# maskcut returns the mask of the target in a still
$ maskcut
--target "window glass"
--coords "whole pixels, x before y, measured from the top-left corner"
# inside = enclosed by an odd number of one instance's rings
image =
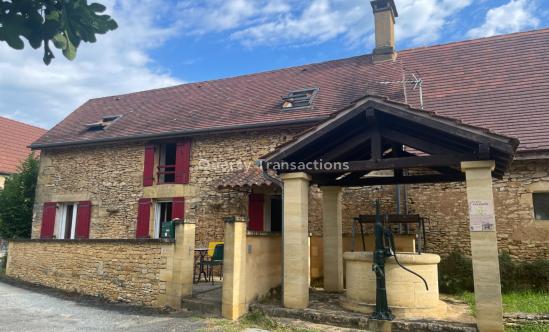
[[[549,193],[534,193],[533,196],[534,209],[535,219],[538,220],[549,220]]]
[[[159,173],[159,177],[160,183],[175,183],[175,175],[176,153],[176,143],[169,143],[167,144],[162,144],[161,147],[160,152]]]
[[[282,201],[280,196],[276,196],[278,197],[272,197],[271,200],[271,208],[270,212],[271,224],[271,232],[281,232],[282,230]]]
[[[156,204],[155,219],[155,224],[154,237],[156,238],[160,238],[161,228],[162,223],[167,221],[171,221],[172,219],[172,202],[159,202]]]
[[[58,216],[56,221],[57,225],[57,229],[56,236],[59,239],[75,239],[75,231],[77,212],[77,207],[76,203],[62,203],[58,205]]]

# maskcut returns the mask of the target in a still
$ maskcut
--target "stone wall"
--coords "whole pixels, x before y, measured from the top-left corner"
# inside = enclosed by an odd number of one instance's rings
[[[191,174],[190,183],[197,188],[197,195],[189,201],[187,215],[196,220],[197,224],[197,245],[207,245],[208,241],[222,241],[224,228],[223,218],[232,215],[247,215],[248,202],[246,193],[230,191],[218,191],[216,185],[220,179],[230,173],[246,167],[254,167],[257,160],[262,156],[273,150],[279,145],[291,139],[301,129],[287,129],[285,130],[266,130],[259,132],[250,132],[218,135],[202,136],[193,139],[191,161]]]
[[[33,217],[32,238],[39,238],[42,214],[42,207],[44,202],[67,202],[88,200],[92,202],[92,210],[90,233],[90,238],[102,238],[121,239],[134,238],[137,214],[137,203],[139,198],[143,196],[142,176],[143,172],[143,143],[134,143],[130,144],[118,144],[81,148],[60,149],[43,151],[40,156],[40,166]]]
[[[280,235],[267,236],[255,235],[248,235],[246,240],[247,246],[249,249],[246,255],[246,304],[248,305],[265,295],[273,288],[281,285],[282,279],[282,239]]]
[[[10,241],[6,275],[10,277],[37,284],[72,292],[105,298],[114,301],[129,302],[135,304],[157,307],[165,305],[165,300],[161,297],[166,294],[167,281],[160,277],[168,273],[169,261],[173,256],[174,244],[155,240],[90,240],[74,241],[52,240],[31,240],[29,241]]]
[[[539,191],[549,191],[549,160],[537,161],[515,161],[504,178],[493,182],[496,219],[496,226],[498,238],[498,247],[500,251],[508,251],[513,257],[522,259],[549,258],[549,221],[535,221],[533,211],[532,192]],[[468,216],[465,183],[449,183],[430,185],[412,185],[408,186],[410,213],[417,213],[426,218],[427,242],[427,251],[442,254],[458,250],[470,255],[470,244]]]
[[[197,246],[206,246],[209,241],[223,241],[223,217],[230,215],[247,215],[247,193],[231,191],[217,191],[216,184],[223,176],[246,167],[253,167],[258,159],[290,139],[305,128],[282,129],[195,137],[192,142],[190,183],[186,185],[156,185],[149,187],[142,187],[144,142],[42,151],[38,184],[33,217],[32,238],[39,238],[43,202],[56,202],[90,200],[92,204],[92,214],[90,238],[100,239],[126,239],[135,237],[138,199],[142,197],[157,198],[186,197],[186,217],[195,220],[197,224]],[[344,192],[344,231],[351,232],[351,218],[361,213],[374,213],[373,197],[381,198],[384,211],[394,210],[394,187],[377,186],[372,189],[350,188]],[[321,191],[314,185],[310,191],[309,232],[315,235],[322,235]]]
[[[93,147],[47,150],[42,153],[33,223],[33,239],[39,236],[43,202],[92,200],[91,238],[134,238],[137,213],[137,202],[140,197],[163,198],[184,196],[186,200],[186,216],[197,223],[197,246],[206,246],[209,241],[223,240],[223,217],[231,215],[247,215],[247,192],[217,191],[216,185],[220,178],[235,170],[253,166],[258,158],[290,139],[305,128],[294,128],[202,136],[193,137],[192,144],[190,184],[186,185],[159,185],[143,188],[142,182],[144,142],[139,143],[115,144]],[[516,161],[504,179],[495,181],[494,186],[500,250],[509,250],[513,256],[529,259],[536,257],[548,257],[548,222],[533,222],[531,190],[549,190],[549,161]],[[442,254],[456,248],[469,253],[469,238],[467,208],[464,185],[457,183],[430,185],[407,185],[409,213],[417,213],[427,218],[428,242],[428,251]],[[343,193],[343,232],[351,233],[352,218],[360,214],[374,214],[374,199],[382,200],[382,213],[395,213],[395,186],[377,186],[368,188],[347,188]],[[316,236],[322,235],[321,194],[317,187],[313,186],[310,191],[309,214],[309,232]]]

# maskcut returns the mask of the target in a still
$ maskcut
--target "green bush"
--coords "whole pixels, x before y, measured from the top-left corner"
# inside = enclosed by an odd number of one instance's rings
[[[452,294],[458,294],[467,291],[473,291],[473,276],[472,263],[471,259],[460,252],[455,251],[446,256],[442,257],[441,261],[438,267],[439,279],[439,289],[441,293]]]
[[[505,293],[516,291],[530,291],[549,292],[549,259],[539,259],[532,261],[514,261],[506,251],[499,256],[502,291]],[[460,294],[464,292],[474,292],[472,264],[471,259],[460,252],[455,251],[442,258],[438,268],[439,274],[439,289],[441,293],[452,294]]]

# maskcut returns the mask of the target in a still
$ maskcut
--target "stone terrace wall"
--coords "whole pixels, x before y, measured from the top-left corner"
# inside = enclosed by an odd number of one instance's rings
[[[170,259],[173,255],[174,244],[155,240],[136,240],[130,241],[100,240],[67,241],[57,240],[9,241],[9,253],[6,272],[7,276],[25,281],[50,287],[104,298],[114,301],[130,302],[136,304],[157,307],[163,306],[166,300],[162,298],[166,293],[166,282],[161,279],[163,275],[170,274],[167,270]]]
[[[251,248],[251,252],[246,253],[246,304],[248,305],[267,294],[269,290],[282,284],[282,239],[280,235],[265,236],[257,235],[248,235],[246,241],[247,247]]]
[[[544,161],[515,161],[512,165],[510,170],[502,180],[495,180],[493,184],[496,216],[496,227],[498,235],[498,246],[500,251],[509,251],[512,256],[522,259],[549,258],[549,221],[535,221],[533,212],[532,191],[549,191],[549,160]],[[409,205],[411,213],[418,213],[427,219],[427,250],[436,253],[447,253],[453,250],[459,250],[470,255],[470,245],[468,213],[467,209],[466,190],[464,182],[432,185],[409,185]]]

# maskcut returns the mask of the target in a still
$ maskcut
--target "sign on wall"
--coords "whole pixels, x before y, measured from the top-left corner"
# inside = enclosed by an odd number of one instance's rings
[[[495,224],[494,207],[492,201],[486,200],[473,200],[469,202],[470,229],[470,231],[480,232],[487,231],[495,231]]]

